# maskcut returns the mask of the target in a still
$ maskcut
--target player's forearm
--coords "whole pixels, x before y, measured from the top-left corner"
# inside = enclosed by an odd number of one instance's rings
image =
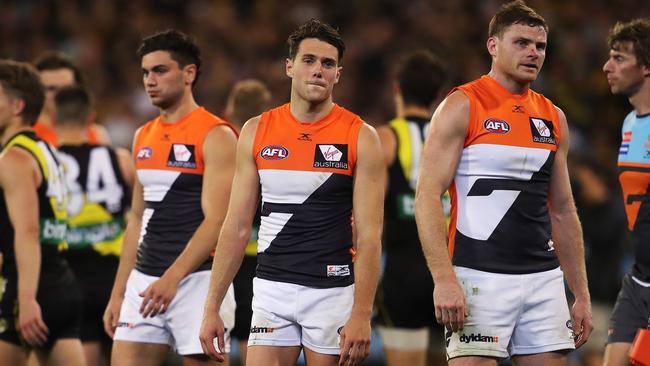
[[[456,279],[451,260],[448,252],[446,232],[446,222],[442,202],[439,196],[426,197],[422,194],[418,194],[416,198],[416,219],[419,237],[426,260],[434,282],[442,282]]]
[[[135,266],[139,236],[141,227],[141,217],[131,213],[128,217],[128,222],[125,234],[117,272],[116,275],[111,296],[123,296],[125,291],[128,277],[130,273]]]
[[[18,298],[19,302],[35,299],[37,294],[41,263],[41,250],[38,235],[38,228],[25,233],[15,233],[14,246],[16,263],[18,278]]]
[[[199,226],[185,248],[171,266],[165,272],[164,276],[170,276],[179,282],[186,276],[195,270],[208,259],[210,255],[215,249],[217,243],[217,239],[222,226],[222,221],[211,219],[206,217]]]
[[[367,239],[360,235],[357,242],[354,266],[355,286],[355,294],[352,314],[356,314],[365,317],[370,318],[379,277],[381,255],[380,236],[378,235]]]
[[[591,301],[588,289],[584,255],[584,247],[582,237],[582,231],[576,211],[569,211],[564,213],[557,213],[552,215],[552,230],[556,253],[570,289],[576,298],[580,298],[587,301]]]
[[[241,265],[245,252],[245,247],[250,237],[251,231],[250,227],[237,230],[235,225],[228,225],[221,232],[215,254],[212,267],[208,296],[206,302],[206,309],[218,312],[229,287]]]

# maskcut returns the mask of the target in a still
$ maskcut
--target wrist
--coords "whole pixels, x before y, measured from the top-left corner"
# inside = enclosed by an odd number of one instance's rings
[[[178,284],[184,277],[184,276],[180,271],[176,270],[172,267],[170,267],[164,272],[163,277],[173,281]]]
[[[350,318],[351,317],[356,317],[361,318],[365,320],[370,320],[372,316],[372,309],[361,308],[357,308],[353,307]]]

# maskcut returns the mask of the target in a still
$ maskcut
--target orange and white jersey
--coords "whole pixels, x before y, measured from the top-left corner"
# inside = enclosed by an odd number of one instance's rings
[[[291,114],[289,103],[262,114],[256,133],[253,152],[260,179],[262,202],[261,223],[258,238],[258,260],[257,277],[273,281],[287,282],[316,287],[335,287],[348,286],[354,282],[352,258],[352,243],[351,218],[353,190],[353,179],[357,154],[357,140],[362,121],[358,116],[337,105],[321,120],[311,123],[301,123]]]
[[[159,117],[145,124],[138,133],[134,148],[137,176],[143,187],[145,205],[135,268],[142,273],[153,276],[161,276],[164,272],[176,259],[185,247],[204,217],[201,205],[201,198],[204,166],[202,148],[207,133],[217,125],[229,125],[203,108],[198,108],[176,123],[164,123]],[[211,257],[196,270],[210,270]]]
[[[554,252],[548,208],[548,194],[555,154],[560,142],[560,125],[558,113],[554,105],[542,95],[530,90],[520,95],[512,94],[490,77],[484,76],[479,79],[456,88],[464,93],[470,100],[470,113],[468,130],[456,174],[450,190],[452,204],[449,237],[449,249],[454,265],[490,272],[503,273],[529,273],[553,269],[559,265]]]

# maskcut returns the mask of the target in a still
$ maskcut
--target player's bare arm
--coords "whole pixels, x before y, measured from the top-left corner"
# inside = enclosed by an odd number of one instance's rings
[[[470,100],[460,91],[456,91],[445,99],[436,110],[433,116],[429,133],[426,139],[422,155],[420,171],[416,193],[416,219],[419,235],[424,253],[435,284],[434,293],[435,314],[438,322],[455,331],[463,328],[466,314],[466,299],[455,275],[447,247],[446,224],[441,197],[453,181],[462,151],[469,121]]]
[[[143,212],[145,207],[144,198],[143,187],[136,175],[132,173],[133,184],[132,200],[130,210],[127,216],[127,226],[125,231],[123,244],[117,272],[109,301],[103,317],[104,329],[112,339],[119,319],[121,305],[123,301],[128,277],[135,265]],[[139,129],[134,136],[134,145],[137,140]],[[131,161],[130,165],[134,167],[133,157],[129,157]],[[123,164],[120,157],[120,168],[123,169]],[[129,181],[125,175],[125,181]]]
[[[159,279],[154,282],[144,291],[139,295],[143,297],[140,311],[144,317],[155,316],[168,308],[176,293],[179,282],[202,264],[214,249],[220,230],[225,218],[235,166],[235,157],[237,137],[230,127],[222,125],[212,128],[206,136],[203,148],[204,169],[201,199],[201,206],[204,214],[204,218],[185,248],[174,262]]]
[[[39,239],[39,206],[37,194],[37,188],[43,178],[35,160],[28,152],[13,148],[9,148],[0,159],[0,179],[10,220],[14,229],[14,247],[18,278],[19,327],[21,335],[30,346],[38,346],[43,344],[47,341],[48,329],[43,320],[40,306],[36,299],[41,263],[41,251]]]
[[[127,186],[131,189],[133,188],[135,179],[135,168],[131,153],[127,149],[123,148],[117,148],[115,149],[118,160],[118,164],[123,177]]]
[[[205,305],[204,316],[200,337],[204,352],[211,357],[219,361],[224,361],[224,355],[214,348],[213,339],[218,337],[218,344],[220,352],[225,349],[223,322],[219,316],[219,309],[230,285],[242,262],[246,245],[250,237],[252,224],[259,199],[259,177],[252,152],[259,116],[247,121],[243,128],[238,142],[236,155],[236,169],[232,185],[238,189],[232,191],[226,217],[219,237],[212,268],[208,297]]]
[[[381,145],[381,149],[383,153],[383,160],[386,171],[387,171],[396,158],[397,140],[395,134],[389,126],[386,125],[381,127],[377,128],[377,132]],[[385,190],[389,189],[388,188],[388,181],[389,177],[388,174],[385,174]]]
[[[555,244],[556,253],[569,286],[576,299],[571,310],[573,323],[573,329],[576,339],[576,348],[584,344],[588,339],[593,327],[592,322],[590,295],[588,290],[584,254],[584,248],[582,231],[573,199],[567,166],[567,157],[569,146],[569,131],[566,118],[563,112],[558,108],[562,137],[556,154],[551,177],[549,196],[550,213],[552,225],[552,238]]]
[[[356,239],[356,254],[354,266],[355,282],[354,302],[350,317],[341,332],[340,365],[356,365],[362,361],[368,356],[370,349],[370,318],[379,275],[381,248],[380,244],[383,221],[384,188],[386,171],[379,138],[374,128],[366,124],[360,128],[357,147],[357,164],[355,169],[353,199],[353,211],[357,234]]]

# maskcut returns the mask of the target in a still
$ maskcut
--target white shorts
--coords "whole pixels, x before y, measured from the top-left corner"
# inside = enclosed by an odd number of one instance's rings
[[[138,295],[160,277],[146,275],[134,269],[130,274],[127,283],[124,300],[122,304],[119,322],[114,337],[114,341],[124,341],[146,343],[167,344],[174,348],[179,355],[203,354],[199,336],[210,279],[210,271],[201,271],[190,274],[181,281],[175,296],[166,312],[152,317],[143,318],[139,311],[143,298]],[[234,325],[235,304],[234,291],[231,285],[220,309],[220,314],[226,329],[226,352],[230,351],[230,331]]]
[[[354,285],[332,288],[313,288],[295,284],[265,280],[255,277],[253,281],[252,319],[248,345],[279,346],[303,346],[315,352],[325,354],[339,354],[339,332],[348,320],[351,313],[354,300]]]
[[[446,334],[448,358],[467,356],[484,356],[502,358],[510,356],[542,353],[575,348],[571,326],[570,315],[566,298],[562,271],[558,268],[548,271],[529,274],[508,274],[490,273],[462,267],[454,267],[456,275],[465,292],[469,313],[462,331]]]

